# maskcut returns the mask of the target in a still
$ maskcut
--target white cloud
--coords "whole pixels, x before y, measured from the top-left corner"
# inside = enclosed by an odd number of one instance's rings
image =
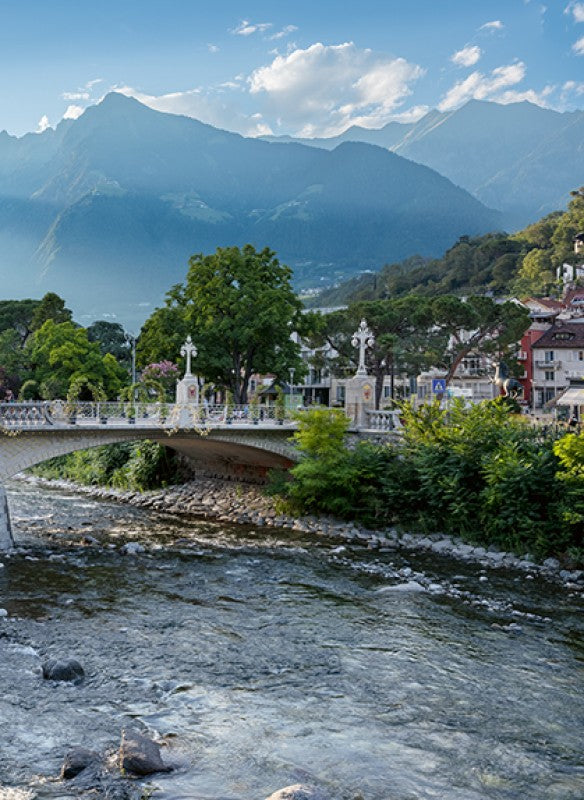
[[[85,110],[85,108],[78,105],[73,104],[68,106],[63,116],[63,119],[78,119]]]
[[[573,44],[572,49],[576,55],[584,55],[584,36],[580,38]]]
[[[438,105],[439,110],[444,111],[454,110],[471,99],[485,100],[490,99],[496,99],[496,94],[507,87],[513,86],[521,82],[525,76],[526,68],[522,61],[517,63],[496,68],[487,76],[478,71],[473,72],[465,79],[456,83],[446,94]]]
[[[238,26],[230,31],[232,34],[243,36],[249,36],[256,33],[262,33],[272,27],[272,23],[252,23],[248,20],[242,20]]]
[[[403,59],[375,53],[368,49],[361,50],[350,42],[337,45],[326,46],[318,42],[305,49],[297,49],[285,56],[277,55],[269,65],[256,69],[248,79],[250,95],[259,97],[264,103],[270,115],[279,118],[284,127],[296,130],[299,136],[334,135],[342,131],[352,123],[372,127],[384,124],[411,92],[411,84],[425,73],[422,68]]]
[[[570,2],[563,12],[566,14],[572,14],[575,23],[580,23],[584,22],[584,2]]]
[[[90,96],[89,92],[85,91],[78,91],[76,92],[63,92],[61,96],[65,101],[70,101],[89,100]]]
[[[482,54],[481,48],[478,46],[466,46],[453,54],[450,60],[455,64],[459,66],[468,67],[472,66],[478,62]]]
[[[393,121],[403,123],[409,123],[416,122],[428,113],[430,109],[430,107],[426,105],[417,105],[401,113],[392,115],[389,121]]]
[[[562,91],[565,95],[573,92],[578,95],[584,94],[584,82],[577,82],[573,80],[569,80],[564,83],[562,87]]]
[[[527,101],[542,107],[548,107],[548,98],[557,88],[553,85],[546,85],[540,92],[530,89],[524,91],[508,90],[492,98],[498,103],[505,104]]]
[[[85,88],[89,90],[90,90],[96,85],[103,82],[103,79],[99,78],[88,81],[85,85]]]
[[[501,30],[505,27],[501,20],[494,20],[483,24],[480,26],[479,30],[487,30],[492,31]]]
[[[37,125],[36,133],[42,133],[51,127],[49,122],[48,115],[43,115],[40,119]]]
[[[283,38],[288,35],[298,30],[298,27],[294,25],[287,25],[281,30],[277,32],[270,36],[270,40],[277,40]]]
[[[220,48],[217,45],[213,44],[208,44],[207,47],[209,52],[214,53],[215,53],[219,52]]]

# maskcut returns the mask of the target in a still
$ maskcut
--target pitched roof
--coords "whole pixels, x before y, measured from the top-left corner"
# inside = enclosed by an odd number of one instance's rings
[[[550,298],[537,298],[529,297],[522,301],[524,305],[531,309],[535,307],[540,307],[549,310],[561,310],[565,307],[562,301]]]
[[[532,350],[539,349],[569,349],[580,348],[584,349],[584,323],[557,323],[544,333],[532,346]]]
[[[564,302],[566,306],[573,306],[584,307],[584,286],[580,286],[569,290],[564,297]]]

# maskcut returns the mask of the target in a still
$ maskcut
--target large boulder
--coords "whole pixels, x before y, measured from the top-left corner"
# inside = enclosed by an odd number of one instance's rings
[[[74,778],[91,764],[95,763],[99,759],[99,755],[95,752],[84,748],[79,747],[73,749],[66,754],[62,765],[60,777],[67,780]]]
[[[74,657],[62,660],[54,659],[50,659],[42,665],[42,673],[44,679],[56,681],[73,681],[78,682],[82,680],[84,676],[84,671],[82,666]]]
[[[120,751],[120,765],[123,770],[141,776],[149,775],[158,772],[170,772],[172,767],[165,765],[161,758],[159,745],[150,739],[133,730],[123,730]]]
[[[266,800],[326,800],[325,796],[321,791],[314,787],[306,784],[294,784],[281,789],[269,796]]]

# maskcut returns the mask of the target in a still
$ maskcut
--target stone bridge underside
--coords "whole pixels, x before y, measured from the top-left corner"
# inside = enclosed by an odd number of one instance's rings
[[[285,427],[281,430],[257,431],[252,428],[245,430],[216,430],[204,436],[194,431],[180,431],[170,436],[156,428],[140,428],[135,430],[73,429],[60,430],[42,429],[21,431],[16,436],[0,435],[0,484],[21,471],[54,457],[75,451],[107,444],[148,439],[170,448],[189,458],[195,465],[199,464],[206,471],[244,476],[248,473],[260,477],[272,468],[290,468],[298,459],[298,454],[288,440],[293,431]]]

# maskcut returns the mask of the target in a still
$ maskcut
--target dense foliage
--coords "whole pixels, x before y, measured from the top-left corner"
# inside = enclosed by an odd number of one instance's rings
[[[301,316],[301,305],[291,287],[291,270],[277,260],[274,253],[267,248],[259,251],[249,244],[242,247],[219,248],[211,255],[196,254],[190,260],[190,266],[184,284],[175,286],[168,294],[166,307],[155,311],[145,325],[139,341],[138,352],[141,364],[174,358],[186,336],[190,333],[198,351],[193,363],[193,370],[207,380],[230,391],[236,403],[247,403],[247,386],[253,373],[270,373],[280,378],[287,377],[289,368],[294,367],[299,378],[304,368],[299,354],[300,348],[291,338],[292,332],[300,330],[306,325]]]
[[[127,353],[127,344],[123,338],[123,329],[118,325],[98,322],[86,329],[72,321],[72,313],[65,305],[64,300],[54,293],[48,293],[40,300],[0,301],[0,399],[20,398],[25,400],[63,398],[69,394],[72,387],[80,384],[96,386],[104,397],[115,398],[128,379],[128,370],[119,363]],[[81,391],[79,399],[92,399]]]
[[[176,482],[179,472],[178,462],[175,453],[153,442],[145,440],[140,442],[113,444],[75,452],[54,458],[31,469],[32,473],[48,479],[63,479],[84,485],[108,486],[125,489],[144,490],[168,485]]]
[[[345,444],[346,423],[342,412],[315,409],[299,416],[299,429],[295,438],[304,458],[291,470],[292,480],[281,488],[287,501],[295,511],[325,512],[375,525],[399,524],[425,532],[441,531],[458,535],[474,543],[537,556],[560,555],[576,560],[584,558],[584,435],[569,434],[555,442],[530,426],[526,420],[511,413],[506,403],[496,400],[466,408],[455,402],[448,411],[436,404],[423,406],[416,410],[406,404],[402,411],[405,424],[404,441],[398,446],[379,446],[362,442],[352,449]]]

